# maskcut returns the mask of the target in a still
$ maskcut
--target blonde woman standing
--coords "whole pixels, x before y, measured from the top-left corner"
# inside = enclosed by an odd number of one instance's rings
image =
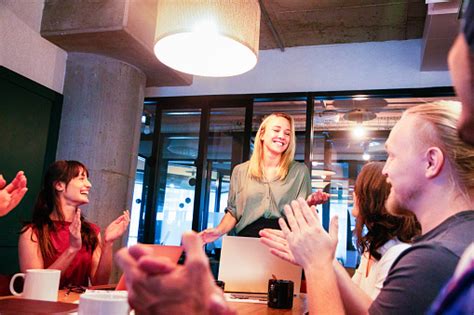
[[[279,228],[278,219],[283,216],[283,209],[284,205],[299,197],[307,198],[308,204],[313,205],[324,202],[328,199],[328,195],[322,192],[311,193],[311,184],[309,171],[304,164],[294,161],[295,149],[295,126],[293,118],[289,115],[284,113],[273,113],[264,119],[257,132],[255,143],[255,148],[250,160],[236,166],[232,173],[227,207],[223,218],[217,227],[204,230],[200,234],[205,243],[213,242],[234,228],[238,236],[258,237],[258,232],[264,228]]]

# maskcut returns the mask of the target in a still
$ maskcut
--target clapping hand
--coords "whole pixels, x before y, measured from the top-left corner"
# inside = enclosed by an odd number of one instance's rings
[[[262,242],[269,247],[271,252],[277,256],[288,261],[306,268],[319,263],[324,264],[328,263],[331,264],[334,257],[335,251],[337,244],[338,220],[337,215],[331,219],[329,234],[325,231],[316,213],[314,206],[310,208],[304,199],[300,198],[297,200],[292,201],[290,205],[285,205],[285,214],[289,224],[286,223],[284,219],[280,218],[279,223],[282,231],[278,231],[266,229],[261,231]]]
[[[19,171],[14,178],[10,184],[6,185],[6,182],[2,175],[0,175],[0,216],[3,216],[7,214],[18,205],[26,193],[28,189],[26,188],[27,182],[26,176],[25,176],[23,171]]]
[[[69,230],[70,234],[69,241],[71,249],[78,251],[80,250],[82,246],[81,229],[81,210],[78,208],[75,213],[71,225],[69,226]]]
[[[275,229],[263,229],[259,231],[259,235],[261,236],[260,241],[264,244],[270,248],[270,252],[276,256],[293,264],[298,265],[288,245],[288,243],[282,231]]]
[[[288,221],[288,225],[283,219],[278,220],[283,233],[296,262],[305,269],[316,264],[332,264],[335,254],[337,244],[338,222],[337,216],[332,218],[329,233],[325,231],[318,217],[315,212],[314,206],[310,208],[304,199],[293,200],[290,205],[285,205],[285,214]]]
[[[106,243],[111,243],[113,242],[120,237],[121,237],[128,227],[130,220],[129,210],[125,210],[121,216],[120,216],[115,220],[111,223],[109,225],[106,229],[104,239]]]
[[[225,301],[222,290],[215,285],[209,266],[209,262],[202,248],[203,243],[200,237],[194,232],[188,232],[183,235],[183,245],[186,252],[186,260],[184,266],[173,264],[168,258],[153,256],[152,251],[141,244],[122,249],[116,255],[117,262],[124,272],[126,282],[129,289],[129,302],[138,314],[177,314],[177,313],[230,315],[235,313]]]

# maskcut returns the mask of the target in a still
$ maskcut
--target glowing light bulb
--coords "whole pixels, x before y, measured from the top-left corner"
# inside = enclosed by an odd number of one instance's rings
[[[365,128],[361,125],[357,125],[352,131],[352,133],[355,138],[359,139],[363,138],[366,134],[366,132]]]
[[[210,20],[202,20],[198,22],[192,27],[192,31],[196,33],[200,33],[202,36],[213,34],[211,35],[216,35],[218,34],[217,27],[214,21]]]

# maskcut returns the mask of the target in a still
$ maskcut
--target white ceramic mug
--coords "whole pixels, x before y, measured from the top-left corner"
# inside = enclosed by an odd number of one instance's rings
[[[50,269],[27,269],[25,273],[18,273],[13,276],[10,282],[10,290],[13,295],[22,297],[28,299],[51,301],[57,301],[58,292],[61,272],[60,270]],[[14,280],[19,277],[23,277],[24,281],[23,292],[21,293],[16,292],[14,288]]]
[[[111,314],[118,315],[128,315],[130,312],[127,295],[127,291],[103,291],[99,292],[95,291],[88,291],[80,296],[79,305],[78,315],[107,315]]]

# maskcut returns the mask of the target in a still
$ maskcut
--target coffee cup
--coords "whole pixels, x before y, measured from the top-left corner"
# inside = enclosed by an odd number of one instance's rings
[[[283,309],[291,309],[293,305],[293,297],[294,285],[293,281],[288,280],[284,280],[270,279],[268,283],[268,306],[272,308]]]
[[[10,290],[13,295],[22,297],[28,299],[48,301],[57,301],[58,293],[61,271],[53,269],[27,269],[25,273],[18,273],[13,276],[10,282]],[[23,292],[21,293],[15,291],[14,284],[16,278],[23,277],[24,279]]]
[[[220,287],[224,292],[225,288],[225,282],[220,280],[216,280],[215,283],[218,287]]]
[[[78,315],[107,315],[111,314],[118,315],[128,315],[130,311],[128,302],[127,293],[126,291],[88,291],[80,296],[79,304]]]

